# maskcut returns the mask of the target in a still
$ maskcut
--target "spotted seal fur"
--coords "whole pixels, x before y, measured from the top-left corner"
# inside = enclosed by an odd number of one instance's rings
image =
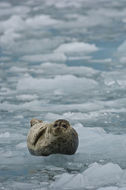
[[[55,154],[59,153],[60,154],[64,154],[71,155],[75,153],[77,149],[79,141],[77,132],[72,128],[67,120],[59,119],[52,123],[46,123],[41,120],[35,119],[33,119],[30,121],[31,127],[27,137],[27,144],[29,152],[33,155],[40,156],[47,156],[51,154]]]

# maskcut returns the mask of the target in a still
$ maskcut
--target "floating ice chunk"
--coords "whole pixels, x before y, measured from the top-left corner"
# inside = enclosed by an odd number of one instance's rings
[[[13,91],[8,88],[2,87],[0,93],[1,95],[5,95],[13,93]]]
[[[30,62],[43,62],[41,61],[45,62],[49,62],[47,61],[54,62],[62,62],[66,61],[66,57],[63,53],[55,52],[56,53],[47,54],[43,54],[29,55],[24,56],[20,59],[22,60]]]
[[[14,118],[19,119],[23,119],[24,118],[23,115],[17,115],[15,116],[14,117]]]
[[[24,72],[29,71],[27,70],[29,69],[20,67],[12,66],[9,70],[9,71],[14,72]]]
[[[6,19],[7,17],[8,15],[8,17],[12,15],[18,15],[19,16],[20,15],[24,17],[25,17],[25,15],[29,12],[30,8],[31,7],[20,5],[21,6],[16,5],[18,6],[12,6],[9,2],[7,3],[8,2],[4,3],[0,2],[0,14],[1,18]]]
[[[0,22],[1,28],[0,30],[2,30],[6,32],[9,31],[18,31],[23,29],[24,25],[24,23],[21,17],[22,16],[13,15],[13,16],[8,19],[9,20],[2,21]]]
[[[121,80],[122,79],[118,80],[117,81],[117,82],[120,86],[125,87],[126,87],[126,78],[123,79]]]
[[[22,142],[18,144],[17,143],[16,148],[20,149],[28,147],[27,146],[26,142]]]
[[[12,16],[7,20],[4,21],[0,21],[0,32],[2,32],[2,36],[1,34],[0,39],[1,46],[4,46],[2,47],[8,49],[12,49],[14,48],[14,44],[16,39],[20,39],[21,38],[21,34],[18,32],[24,29],[25,28],[25,24],[22,18],[20,18],[22,17],[18,15],[14,15]],[[19,9],[20,11],[20,8]]]
[[[60,114],[48,113],[47,114],[45,117],[47,118],[45,119],[52,120],[50,119],[55,120],[59,118],[73,120],[78,120],[76,121],[81,120],[88,120],[96,118],[99,116],[99,112],[84,113],[78,112],[67,112],[61,115]]]
[[[54,91],[54,95],[63,95],[64,93],[62,90],[58,89]]]
[[[105,81],[105,83],[107,86],[111,86],[115,84],[115,81],[111,80],[109,80],[109,79]]]
[[[51,18],[50,15],[38,15],[32,18],[28,18],[26,21],[26,24],[31,27],[34,28],[40,28],[42,26],[47,26],[54,25],[60,23],[55,19]]]
[[[67,185],[67,183],[70,183],[68,182],[72,180],[73,182],[72,178],[73,180],[74,175],[70,174],[72,175],[65,173],[60,176],[58,176],[59,180],[58,178],[54,183],[52,183],[50,187],[54,189],[59,188],[63,189],[65,184]],[[67,188],[69,188],[68,186]]]
[[[99,190],[126,190],[126,188],[119,188],[115,186],[112,186],[108,187],[103,187],[96,189]]]
[[[43,70],[50,75],[50,74],[54,73],[53,74],[57,75],[57,73],[60,74],[64,75],[69,74],[74,75],[87,77],[91,77],[97,75],[99,72],[96,70],[92,68],[83,66],[76,67],[74,66],[70,66],[70,67],[64,64],[59,64],[52,63],[46,62],[48,63],[41,64],[38,69],[40,70],[41,69]],[[61,63],[61,61],[59,62]]]
[[[118,47],[117,52],[120,56],[124,56],[125,55],[126,45],[126,39],[123,43],[122,41],[122,44]]]
[[[1,111],[2,110],[6,110],[10,112],[12,112],[16,110],[25,110],[23,109],[28,110],[32,110],[36,111],[41,110],[42,112],[42,102],[43,104],[42,100],[41,102],[37,100],[31,100],[33,101],[23,103],[22,105],[21,103],[19,107],[19,105],[11,104],[7,102],[1,103],[0,106]],[[44,109],[47,110],[50,108],[44,108],[43,111]]]
[[[98,163],[93,163],[87,170],[83,172],[84,180],[86,182],[86,186],[89,188],[95,187],[102,186],[110,184],[117,184],[120,180],[123,173],[123,171],[117,164],[109,163],[104,165],[96,164]]]
[[[118,60],[122,63],[126,63],[126,57],[124,56],[123,56]]]
[[[11,7],[11,4],[8,2],[0,2],[0,8],[6,8]]]
[[[21,94],[23,95],[19,95],[15,97],[19,100],[30,101],[38,98],[38,96],[37,95],[25,94]]]
[[[30,190],[34,188],[35,188],[36,184],[31,183],[29,182],[30,183],[24,182],[25,183],[21,182],[15,182],[17,181],[14,182],[11,184],[10,185],[11,188],[21,190],[25,189]]]
[[[126,135],[116,135],[109,133],[107,134],[102,128],[96,127],[93,128],[85,127],[84,128],[82,124],[77,124],[73,126],[76,130],[78,132],[79,138],[79,146],[77,152],[78,155],[77,159],[82,161],[84,156],[84,155],[92,159],[95,157],[95,159],[106,159],[117,160],[124,159],[126,156]]]
[[[89,60],[93,63],[111,63],[112,61],[112,59],[111,58],[108,58],[104,59],[95,59]]]
[[[51,0],[49,1],[45,1],[46,5],[51,6],[55,6],[56,8],[60,8],[60,9],[64,8],[68,8],[69,6],[69,8],[75,6],[73,7],[77,8],[81,7],[82,1],[83,0],[74,1],[70,1],[72,0],[68,1],[64,0],[65,1]]]
[[[36,33],[37,31],[38,38],[26,38],[25,41],[26,42],[25,44],[23,40],[16,41],[15,48],[17,48],[13,50],[13,53],[17,53],[22,55],[23,56],[19,59],[21,60],[33,62],[40,61],[40,62],[48,60],[55,62],[54,61],[58,59],[60,64],[62,60],[63,59],[66,57],[62,52],[62,54],[57,52],[58,53],[54,53],[53,50],[54,49],[61,43],[62,43],[63,39],[60,37],[56,37],[58,36],[51,38],[41,38],[41,37],[43,33],[37,30]],[[28,69],[30,69],[30,70],[34,67]],[[40,35],[40,39],[39,37]],[[61,61],[60,60],[61,57]],[[31,30],[30,31],[31,33]]]
[[[126,187],[122,187],[110,186],[111,187],[105,187],[99,188],[96,190],[126,190]]]
[[[119,184],[123,187],[126,187],[126,170],[124,170],[124,172],[122,176]]]
[[[9,150],[7,151],[3,150],[5,151],[0,151],[1,157],[0,156],[1,162],[3,158],[8,158],[13,156],[13,152]]]
[[[89,166],[89,168],[82,173],[80,174],[62,174],[55,182],[51,184],[51,188],[56,189],[54,188],[67,189],[67,188],[74,189],[85,188],[90,189],[97,188],[102,186],[111,185],[116,185],[120,180],[123,173],[123,170],[116,164],[110,163],[103,165],[101,165],[97,163],[93,163],[93,164]]]
[[[18,109],[18,106],[13,104],[7,103],[9,102],[3,102],[5,103],[0,103],[0,109],[2,110],[6,110],[10,112],[14,112],[13,111]]]
[[[59,114],[49,113],[47,113],[45,117],[46,119],[47,120],[51,120],[49,121],[53,120],[51,121],[56,120],[59,118],[66,119],[64,117]]]
[[[12,47],[10,43],[13,43],[15,39],[20,38],[20,34],[17,33],[12,30],[8,30],[1,36],[0,41],[3,46],[5,45],[9,45],[7,46]]]
[[[4,132],[6,133],[0,133],[0,138],[6,138],[10,137],[10,133],[8,132]]]
[[[32,89],[30,90],[36,89],[40,89],[38,90],[45,91],[54,90],[54,91],[58,89],[62,90],[67,93],[77,93],[87,90],[91,89],[96,88],[98,84],[97,83],[95,80],[91,79],[83,78],[79,78],[72,75],[66,75],[60,76],[61,75],[57,76],[52,79],[48,79],[42,78],[40,79],[34,78],[31,76],[29,76],[22,78],[18,81],[17,88],[19,90],[25,90]],[[76,89],[75,87],[76,85]]]
[[[110,86],[111,87],[112,86],[113,88],[113,86],[117,88],[124,87],[122,88],[126,87],[126,77],[125,72],[126,74],[126,69],[123,69],[123,72],[122,70],[120,71],[107,72],[103,72],[102,75],[103,79],[104,77],[104,82],[106,86]]]
[[[60,45],[55,51],[55,52],[59,52],[64,53],[67,55],[80,54],[82,53],[85,54],[91,53],[97,51],[98,49],[94,44],[90,44],[82,42],[70,42],[72,43],[68,43]]]

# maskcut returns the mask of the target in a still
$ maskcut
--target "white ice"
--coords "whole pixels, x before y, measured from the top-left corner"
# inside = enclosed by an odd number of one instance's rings
[[[71,75],[69,75],[59,76],[61,75],[54,77],[56,78],[48,79],[43,78],[39,79],[33,78],[32,76],[22,77],[24,78],[20,79],[17,85],[17,89],[19,90],[34,89],[38,89],[42,91],[47,91],[51,90],[52,91],[58,89],[62,90],[66,93],[77,93],[87,90],[95,88],[97,88],[98,85],[96,81],[91,79],[83,78],[79,78],[75,76]]]
[[[92,163],[84,172],[77,174],[69,174],[65,173],[60,176],[57,176],[58,180],[57,178],[56,181],[51,184],[50,188],[55,189],[59,189],[57,188],[64,189],[79,189],[83,188],[90,189],[95,189],[99,187],[108,186],[114,185],[123,186],[123,184],[121,181],[126,172],[126,171],[121,169],[117,164],[109,163],[103,165],[96,163]],[[118,190],[118,187],[115,187],[115,189],[117,188]]]
[[[77,124],[74,126],[77,131],[79,135],[80,142],[79,147],[77,153],[79,154],[84,153],[82,154],[93,156],[91,155],[95,155],[100,159],[112,159],[125,158],[126,154],[126,135],[115,135],[110,133],[106,133],[102,128],[97,128],[96,126],[93,128],[83,127],[83,125],[79,124]],[[119,151],[119,155],[118,153]]]
[[[94,44],[90,44],[82,42],[70,42],[72,43],[68,43],[60,45],[55,51],[55,52],[59,52],[64,53],[67,55],[72,55],[76,54],[79,55],[83,54],[84,55],[97,51],[98,49]]]

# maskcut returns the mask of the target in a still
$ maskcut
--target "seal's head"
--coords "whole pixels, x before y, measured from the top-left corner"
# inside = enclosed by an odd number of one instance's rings
[[[27,145],[29,150],[31,154],[36,155],[43,156],[47,156],[51,154],[55,154],[59,153],[62,154],[66,154],[70,155],[75,153],[77,149],[78,145],[78,135],[75,130],[71,127],[70,123],[66,120],[61,119],[57,120],[54,122],[49,124],[37,119],[32,119],[30,123],[31,123],[31,127],[27,138]]]
[[[62,136],[66,134],[67,132],[68,130],[69,132],[70,126],[70,125],[68,121],[67,120],[59,119],[60,120],[56,120],[53,124],[51,130],[54,136]]]

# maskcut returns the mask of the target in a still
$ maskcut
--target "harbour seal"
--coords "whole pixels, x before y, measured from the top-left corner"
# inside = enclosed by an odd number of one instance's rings
[[[77,149],[79,141],[77,132],[72,128],[67,120],[59,119],[52,123],[46,123],[41,120],[35,119],[33,119],[30,121],[31,127],[27,137],[27,144],[29,152],[33,155],[40,156],[47,156],[51,154],[55,154],[59,153],[60,154],[64,154],[71,155],[75,153]]]

